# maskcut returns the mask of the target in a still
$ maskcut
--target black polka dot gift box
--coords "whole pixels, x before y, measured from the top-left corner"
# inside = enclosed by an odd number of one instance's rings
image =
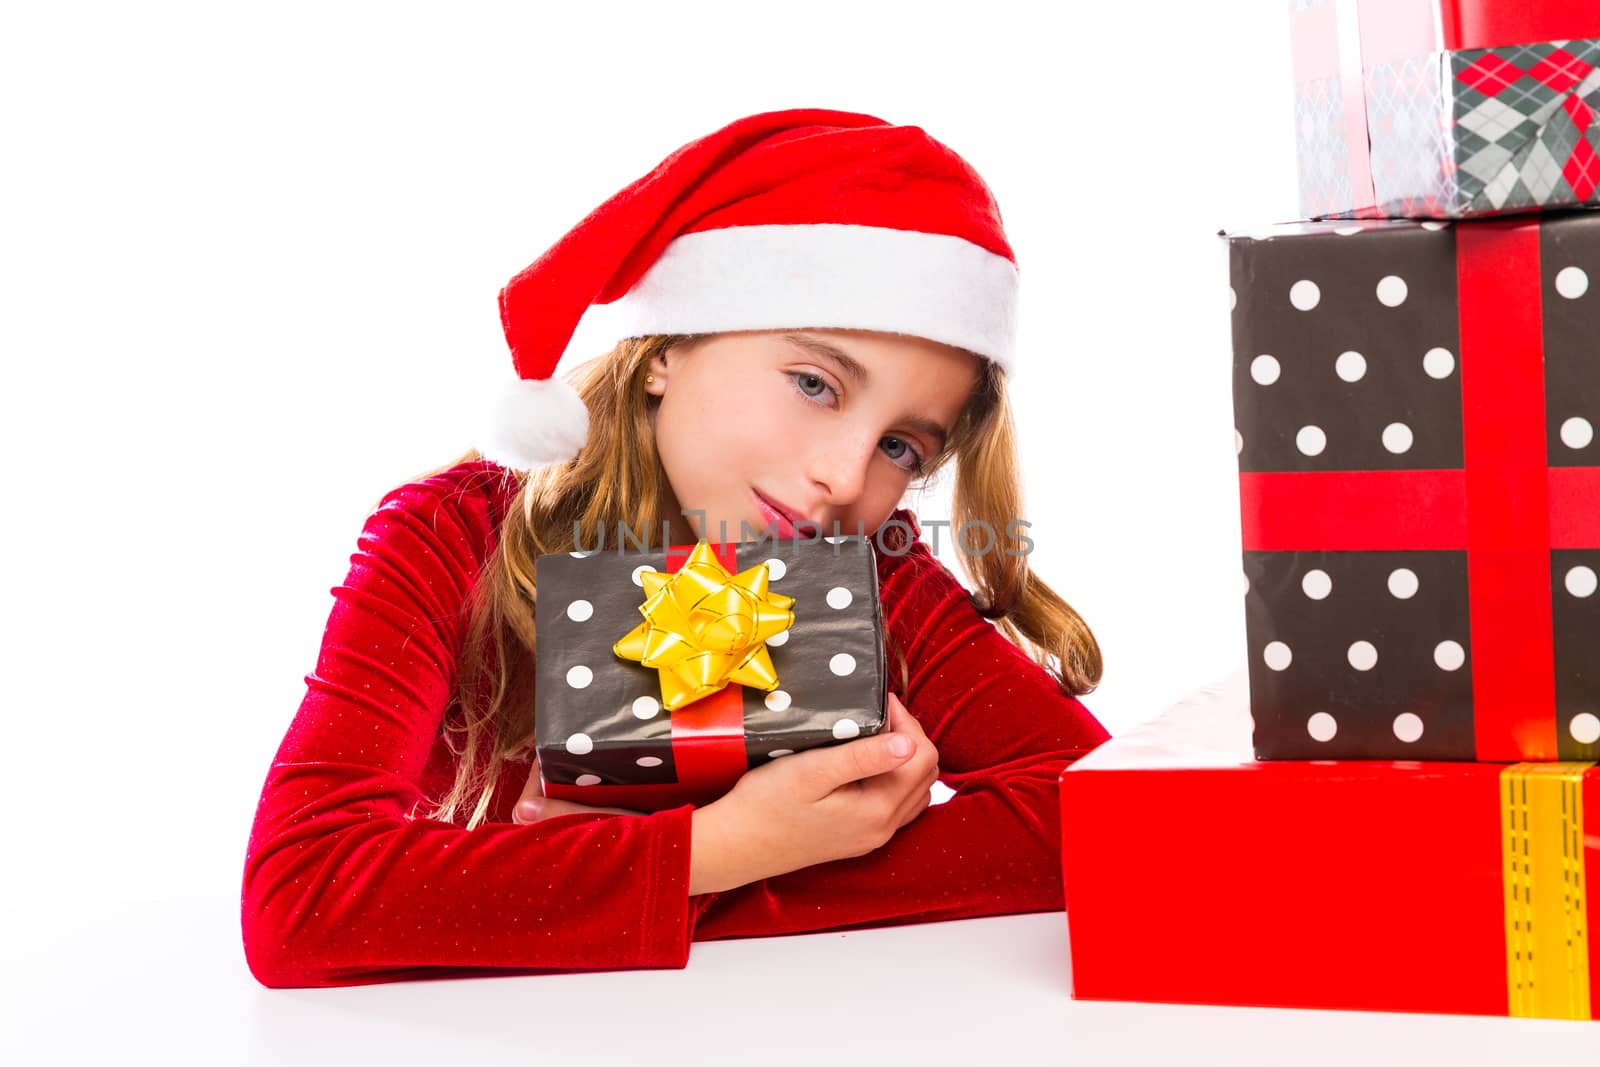
[[[769,536],[759,540],[675,546],[649,551],[625,547],[543,555],[536,560],[536,746],[546,796],[649,812],[689,803],[703,805],[724,794],[746,771],[795,752],[875,734],[885,726],[885,668],[875,549],[868,537],[788,538]]]
[[[1302,215],[1309,217],[1470,217],[1600,202],[1600,4],[1592,0],[1291,0],[1290,20],[1296,93],[1295,109]]]
[[[1232,285],[1235,406],[1250,693],[1256,755],[1261,759],[1600,760],[1600,443],[1600,210],[1460,222],[1381,220],[1300,223],[1228,236]]]

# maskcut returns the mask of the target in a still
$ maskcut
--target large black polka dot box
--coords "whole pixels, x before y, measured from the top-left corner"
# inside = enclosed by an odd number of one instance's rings
[[[536,744],[545,795],[643,811],[710,802],[726,792],[745,771],[793,753],[875,734],[885,726],[885,658],[875,548],[868,537],[766,538],[641,550],[632,543],[540,556],[536,562]]]
[[[1239,466],[1245,612],[1255,752],[1259,759],[1600,760],[1600,460],[1600,210],[1576,210],[1460,222],[1388,220],[1306,222],[1226,235],[1231,273],[1235,442]]]

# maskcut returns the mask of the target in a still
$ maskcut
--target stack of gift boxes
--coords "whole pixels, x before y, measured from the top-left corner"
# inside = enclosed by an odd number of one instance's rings
[[[1302,222],[1228,236],[1248,670],[1103,746],[1062,773],[1063,874],[1077,998],[1600,1019],[1600,819],[1600,365],[1600,3],[1529,0],[1292,0]]]

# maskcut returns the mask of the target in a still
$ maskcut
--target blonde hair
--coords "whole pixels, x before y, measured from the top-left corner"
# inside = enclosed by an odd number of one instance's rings
[[[660,335],[624,340],[609,353],[561,376],[577,389],[590,413],[589,437],[581,452],[567,463],[527,472],[506,471],[516,488],[496,542],[462,608],[466,624],[456,689],[443,724],[447,743],[457,758],[454,784],[434,806],[433,818],[475,827],[485,819],[506,761],[532,759],[534,743],[535,561],[538,556],[598,543],[598,532],[621,521],[631,531],[646,531],[648,548],[668,517],[661,507],[666,476],[657,455],[643,380],[654,357],[708,335]],[[1094,690],[1102,674],[1102,653],[1089,627],[1072,607],[1031,571],[1022,539],[1013,537],[1012,521],[1021,515],[1022,495],[1015,432],[1001,369],[985,358],[975,390],[943,449],[929,459],[915,487],[925,487],[949,462],[955,462],[951,530],[982,522],[996,535],[993,549],[971,546],[959,554],[978,608],[1012,642],[1051,673],[1067,693],[1077,696]],[[898,662],[902,693],[908,687],[908,665],[892,636],[887,634]],[[475,450],[419,479],[482,457]]]

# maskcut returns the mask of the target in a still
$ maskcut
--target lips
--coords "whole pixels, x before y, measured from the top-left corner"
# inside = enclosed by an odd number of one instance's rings
[[[810,522],[805,516],[754,491],[753,495],[767,525],[775,525],[780,537],[795,537],[797,533],[797,523]],[[812,522],[807,528],[807,538],[819,536],[818,526]]]

